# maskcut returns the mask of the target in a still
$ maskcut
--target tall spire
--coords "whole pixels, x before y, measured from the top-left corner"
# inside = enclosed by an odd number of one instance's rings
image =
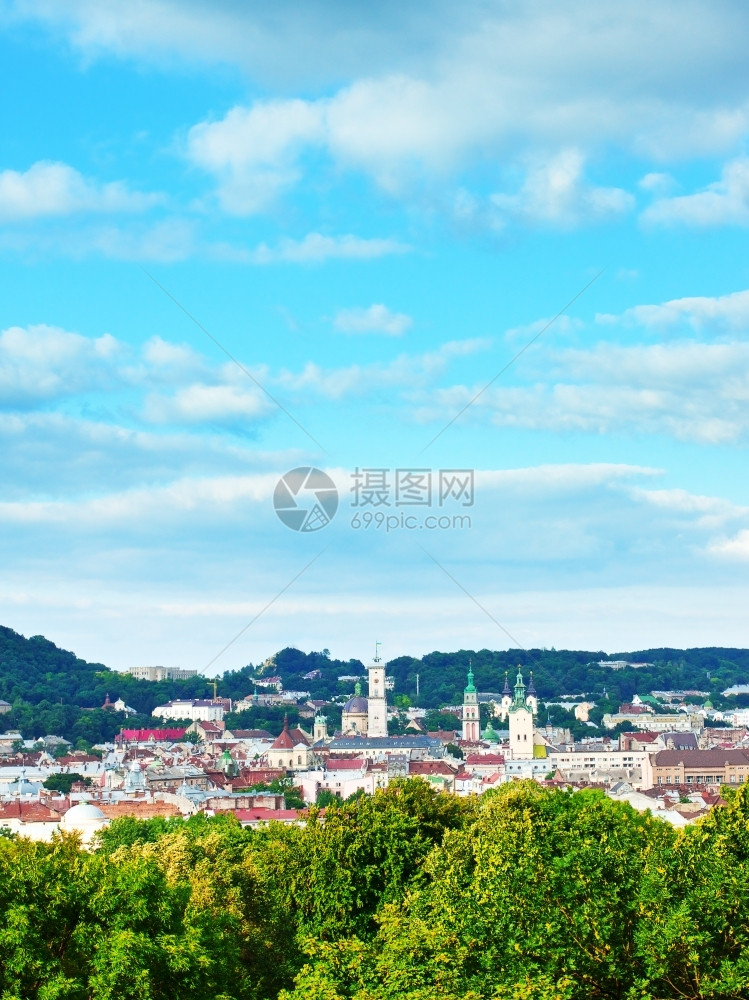
[[[525,686],[520,666],[518,666],[518,671],[515,684],[512,708],[525,707]]]
[[[469,668],[467,676],[467,685],[465,689],[465,693],[476,693],[476,689],[474,683],[474,675],[472,669],[472,661],[469,660]]]
[[[505,673],[505,683],[504,688],[502,694],[505,695],[513,695],[509,685],[508,674],[508,670]]]
[[[536,690],[533,681],[533,673],[534,672],[530,671],[530,675],[529,684],[527,690],[527,695],[536,695]]]

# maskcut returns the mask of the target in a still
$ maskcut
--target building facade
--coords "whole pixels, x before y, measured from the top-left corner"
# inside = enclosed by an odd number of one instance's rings
[[[224,716],[226,699],[217,700],[189,699],[171,701],[164,705],[155,707],[151,715],[162,719],[204,721],[222,721]]]
[[[749,779],[749,751],[740,749],[723,749],[701,750],[664,750],[650,755],[644,768],[644,787],[648,788],[666,785],[698,785],[741,784]]]
[[[142,666],[129,669],[123,672],[137,679],[155,682],[167,680],[181,680],[188,679],[197,675],[198,671],[194,669],[186,669],[174,667],[154,666]]]

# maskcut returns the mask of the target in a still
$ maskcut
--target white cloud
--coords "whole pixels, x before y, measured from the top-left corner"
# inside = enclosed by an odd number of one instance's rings
[[[656,490],[632,488],[629,494],[635,499],[640,500],[680,518],[680,523],[687,524],[693,529],[710,531],[723,530],[729,522],[746,521],[749,516],[749,507],[737,505],[721,497],[694,494],[679,488]]]
[[[657,195],[661,195],[669,193],[675,185],[675,181],[671,175],[661,172],[650,172],[642,177],[638,184],[641,189],[651,192]]]
[[[7,220],[22,220],[48,216],[58,216],[84,212],[116,213],[121,212],[141,212],[161,202],[164,198],[158,194],[148,194],[130,191],[124,182],[99,183],[83,177],[78,171],[66,164],[57,162],[39,161],[24,172],[6,169],[0,173],[0,218]]]
[[[749,561],[749,529],[743,529],[732,537],[716,540],[708,547],[711,554],[741,562]]]
[[[383,304],[374,304],[367,308],[342,309],[336,314],[333,325],[336,330],[346,333],[353,334],[379,333],[389,336],[402,336],[413,324],[412,318],[406,314],[393,312]]]
[[[274,248],[261,243],[254,251],[242,254],[242,259],[258,264],[269,264],[283,262],[306,264],[318,264],[330,259],[369,260],[392,254],[402,254],[411,251],[411,246],[397,240],[382,238],[364,238],[349,234],[337,236],[329,236],[318,233],[309,233],[302,240],[282,239]]]
[[[710,184],[702,190],[693,194],[657,200],[642,213],[643,222],[651,224],[680,225],[703,227],[721,225],[749,226],[749,158],[740,158],[729,163],[723,168],[721,180]]]
[[[216,177],[218,199],[226,211],[242,215],[262,210],[302,177],[311,154],[318,169],[321,153],[333,167],[362,171],[388,192],[423,195],[424,182],[437,183],[477,159],[506,167],[557,149],[550,166],[531,170],[520,195],[499,194],[500,209],[526,218],[569,225],[583,218],[622,213],[633,206],[632,196],[622,189],[585,184],[574,157],[616,147],[630,153],[664,158],[734,149],[749,129],[748,73],[739,39],[746,34],[748,14],[723,7],[718,17],[706,3],[692,3],[688,19],[674,3],[608,8],[605,15],[580,2],[562,11],[534,2],[512,11],[504,3],[465,3],[457,13],[442,5],[426,22],[414,4],[397,5],[385,18],[372,12],[362,16],[356,31],[340,30],[342,10],[312,4],[305,65],[316,59],[321,84],[311,97],[277,97],[230,109],[222,119],[197,123],[189,133],[186,150],[191,161]],[[285,38],[288,50],[278,63],[287,94],[297,70],[299,27],[282,4],[273,45]],[[269,26],[260,14],[243,23],[251,51]],[[667,175],[653,172],[642,181],[647,190],[661,190]],[[324,62],[332,44],[342,61]]]
[[[253,421],[275,409],[274,404],[258,389],[248,381],[248,386],[194,384],[180,388],[170,397],[154,394],[148,396],[144,402],[143,413],[145,419],[156,423],[197,424],[233,424],[249,419]]]
[[[588,350],[567,350],[544,356],[536,366],[541,373],[532,386],[499,387],[488,390],[473,404],[464,419],[480,419],[484,413],[493,425],[560,432],[579,431],[601,434],[628,432],[664,435],[705,444],[723,444],[749,439],[749,343],[705,344],[694,342],[628,347],[600,344]],[[418,400],[417,418],[424,420],[442,419],[445,412],[457,412],[473,399],[481,386],[458,386],[430,391],[429,399]]]
[[[516,194],[496,193],[490,197],[500,216],[535,223],[558,225],[565,227],[601,220],[630,211],[634,206],[634,196],[620,188],[598,187],[588,184],[583,177],[584,157],[580,150],[567,148],[543,164],[533,167],[527,174],[521,190]]]
[[[217,175],[219,179],[218,195],[222,207],[233,214],[246,215],[266,208],[281,192],[299,179],[300,173],[296,160],[305,145],[317,143],[324,135],[321,105],[300,100],[276,100],[259,103],[250,108],[235,107],[220,121],[196,125],[190,131],[188,139],[188,157],[198,166]]]
[[[671,300],[660,304],[650,304],[635,306],[618,315],[598,314],[595,319],[599,324],[612,325],[637,326],[661,332],[674,327],[685,326],[697,332],[745,333],[749,327],[749,289],[714,297],[694,296]]]
[[[28,327],[12,327],[0,332],[0,408],[25,407],[91,390],[95,387],[104,389],[111,381],[123,348],[110,334],[95,338],[89,338],[54,327],[41,324]]]
[[[218,5],[202,0],[157,0],[120,7],[89,0],[17,0],[9,5],[14,15],[39,22],[60,33],[89,58],[107,53],[165,63],[177,58],[237,64],[266,84],[325,92],[342,80],[358,77],[363,86],[342,101],[335,133],[358,160],[389,147],[402,160],[411,151],[432,157],[513,135],[531,136],[543,145],[615,139],[648,151],[700,151],[732,144],[747,130],[746,95],[749,77],[743,45],[749,16],[742,6],[693,1],[685,18],[683,4],[668,0],[654,7],[643,0],[597,6],[578,0],[560,9],[546,3],[530,2],[517,9],[496,0],[466,0],[464,4],[408,2],[368,8],[279,0],[270,8],[233,2]],[[375,109],[370,128],[357,116]],[[392,118],[391,135],[383,126]]]
[[[487,349],[492,343],[487,339],[474,338],[464,340],[447,342],[435,350],[419,355],[401,354],[389,362],[364,365],[356,364],[341,368],[325,369],[312,362],[308,363],[301,372],[284,371],[273,377],[273,382],[290,391],[314,392],[328,399],[339,399],[353,395],[364,395],[386,387],[401,387],[410,391],[416,387],[427,385],[446,370],[452,360]]]

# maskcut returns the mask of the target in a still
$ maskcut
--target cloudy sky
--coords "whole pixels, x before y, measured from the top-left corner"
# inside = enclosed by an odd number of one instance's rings
[[[385,657],[470,647],[549,646],[620,651],[656,645],[749,645],[749,504],[745,452],[749,433],[749,60],[749,10],[734,2],[578,3],[419,0],[358,4],[329,0],[257,2],[0,0],[0,57],[5,83],[0,140],[0,443],[1,623],[119,668],[152,662],[219,671],[258,661],[286,644],[366,658],[380,639]],[[300,466],[326,470],[340,493],[334,521],[317,531],[293,531],[273,511],[274,488],[282,474]],[[474,470],[473,506],[439,492],[440,470]],[[302,487],[299,509],[310,509],[316,494]]]

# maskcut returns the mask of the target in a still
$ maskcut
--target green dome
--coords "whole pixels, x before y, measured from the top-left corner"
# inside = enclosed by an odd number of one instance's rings
[[[493,728],[490,720],[489,720],[485,729],[482,734],[482,740],[492,743],[499,743],[500,739],[497,733]]]

